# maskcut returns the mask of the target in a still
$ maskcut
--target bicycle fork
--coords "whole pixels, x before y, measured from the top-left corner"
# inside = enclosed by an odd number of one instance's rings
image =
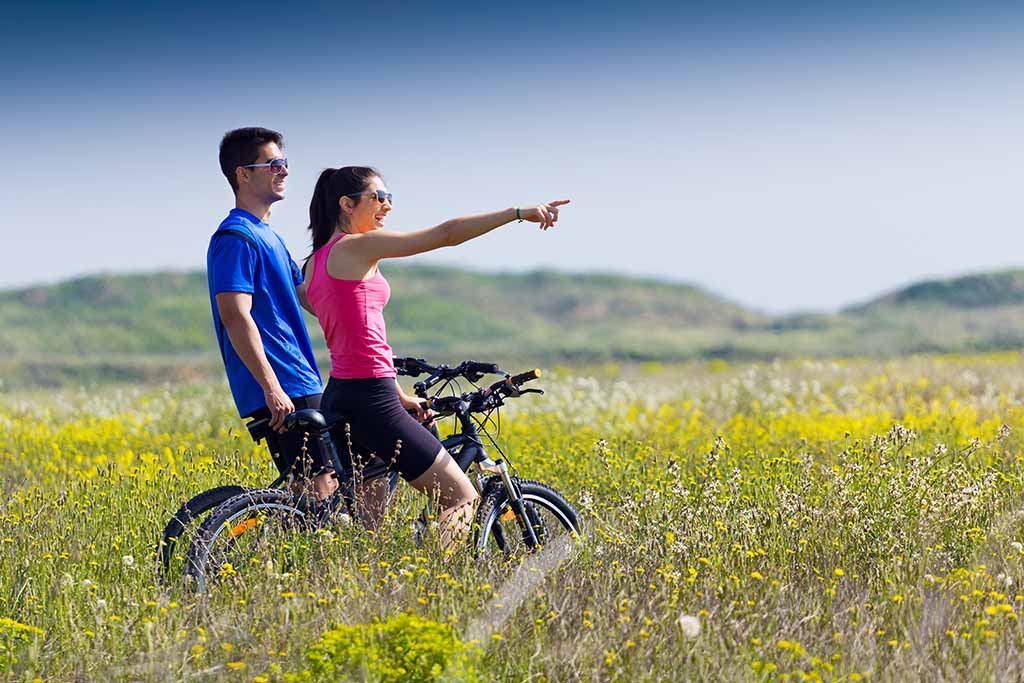
[[[521,490],[511,476],[507,464],[502,458],[490,465],[481,465],[481,469],[499,474],[508,494],[510,506],[521,529],[524,540],[530,548],[535,548],[540,544],[535,530],[529,518]]]

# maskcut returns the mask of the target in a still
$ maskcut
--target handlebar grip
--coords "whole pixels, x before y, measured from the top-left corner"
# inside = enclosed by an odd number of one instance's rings
[[[498,364],[475,361],[465,361],[465,369],[470,372],[475,372],[485,374],[496,374],[500,372]]]
[[[429,371],[430,366],[422,359],[407,357],[393,357],[393,364],[398,374],[405,376],[416,377],[426,371]]]
[[[514,385],[519,385],[539,378],[543,375],[540,369],[535,368],[535,369],[510,377],[508,381]]]

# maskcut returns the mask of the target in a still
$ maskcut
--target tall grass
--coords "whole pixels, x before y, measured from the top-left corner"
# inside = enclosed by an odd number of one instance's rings
[[[221,385],[6,395],[0,401],[2,500],[0,504],[0,671],[7,680],[345,680],[659,681],[680,680],[1017,680],[1024,677],[1020,582],[1024,569],[1021,436],[1024,432],[1024,371],[1011,356],[913,358],[890,362],[863,361],[606,369],[597,379],[564,371],[541,383],[549,394],[517,401],[503,414],[501,443],[522,475],[550,483],[573,501],[586,521],[586,535],[580,550],[545,576],[522,604],[501,604],[513,567],[415,549],[410,525],[422,502],[403,486],[384,529],[375,536],[344,525],[295,536],[309,561],[298,567],[239,568],[206,597],[158,580],[152,559],[159,530],[184,498],[217,484],[261,485],[274,477],[269,458],[248,439]],[[511,610],[485,637],[468,638],[481,616]],[[429,669],[412,669],[412,651],[423,653]]]

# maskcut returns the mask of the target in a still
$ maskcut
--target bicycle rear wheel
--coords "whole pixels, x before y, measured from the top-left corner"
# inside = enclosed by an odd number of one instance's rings
[[[245,492],[246,488],[236,485],[226,485],[204,491],[182,504],[178,510],[165,526],[157,550],[157,570],[161,580],[167,580],[170,575],[172,561],[175,557],[174,552],[179,540],[190,537],[186,530],[198,525],[203,516],[229,499]],[[183,555],[178,559],[184,559]]]
[[[494,478],[485,486],[481,504],[476,517],[476,535],[474,547],[478,555],[499,553],[507,558],[514,558],[539,549],[569,535],[577,538],[580,534],[578,514],[560,493],[545,484],[529,480],[521,480],[517,482],[522,495],[527,516],[537,538],[536,545],[525,533],[512,508],[508,493],[500,479]]]
[[[199,528],[189,550],[186,565],[186,578],[198,592],[206,592],[212,584],[239,581],[259,573],[281,574],[301,565],[308,559],[310,550],[309,537],[301,538],[302,534],[317,527],[318,510],[307,499],[280,489],[250,490],[227,500],[209,515]]]

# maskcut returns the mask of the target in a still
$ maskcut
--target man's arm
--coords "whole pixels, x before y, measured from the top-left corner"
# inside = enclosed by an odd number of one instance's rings
[[[311,314],[315,316],[316,314],[312,308],[307,296],[307,282],[304,282],[297,285],[295,289],[298,300],[301,307]]]
[[[312,265],[313,257],[311,256],[302,267],[302,281],[295,284],[296,294],[301,307],[313,315],[316,315],[315,311],[312,309],[307,296],[307,290],[313,268]]]
[[[271,413],[270,427],[283,432],[283,418],[295,410],[291,400],[283,390],[265,354],[259,331],[251,315],[252,294],[240,292],[219,292],[215,297],[220,318],[223,323],[232,346],[246,367],[263,389],[267,405]]]

